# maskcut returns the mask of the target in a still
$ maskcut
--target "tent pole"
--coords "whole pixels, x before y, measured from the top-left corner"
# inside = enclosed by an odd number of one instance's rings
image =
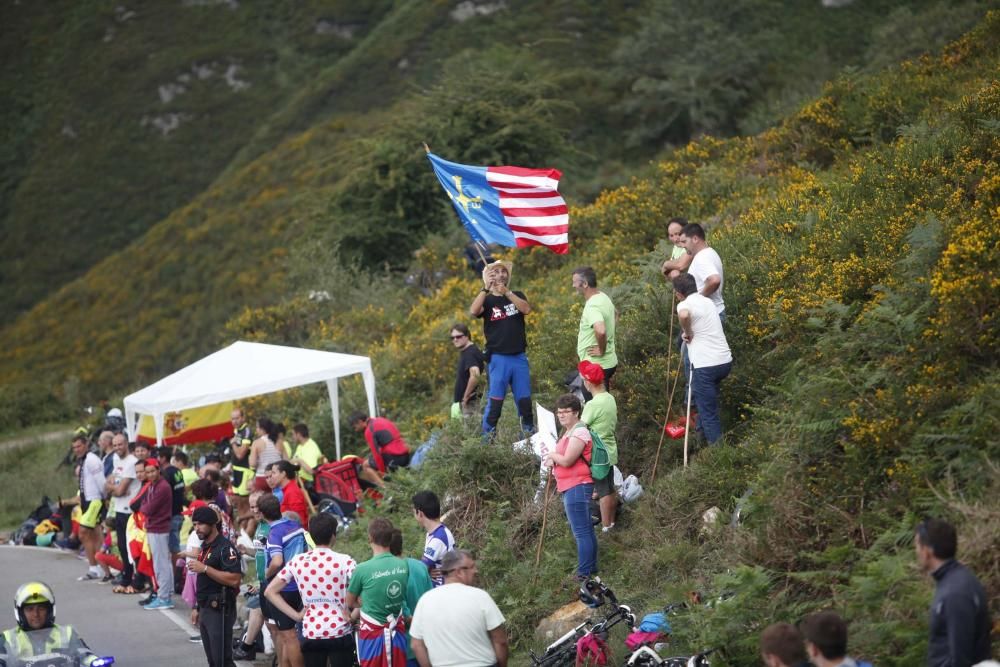
[[[163,445],[164,426],[163,421],[164,414],[162,413],[153,415],[156,438],[156,443],[158,447]]]
[[[338,461],[341,459],[341,443],[339,413],[339,378],[334,378],[326,381],[331,404],[331,410],[335,435],[336,457]]]

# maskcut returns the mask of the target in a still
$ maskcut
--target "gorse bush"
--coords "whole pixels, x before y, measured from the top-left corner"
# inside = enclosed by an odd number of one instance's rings
[[[996,64],[1000,61],[1000,14],[991,14],[979,27],[938,55],[872,75],[843,77],[781,126],[746,140],[701,139],[666,156],[652,174],[573,210],[573,256],[559,259],[539,250],[514,252],[513,286],[530,297],[529,349],[536,399],[550,405],[575,361],[575,334],[581,303],[569,286],[571,268],[590,263],[621,312],[618,333],[620,371],[615,377],[622,468],[643,478],[647,494],[624,514],[618,531],[601,538],[601,573],[622,598],[650,610],[699,590],[703,602],[675,619],[674,651],[719,647],[721,664],[745,665],[757,660],[756,640],[765,625],[832,606],[852,621],[852,652],[884,665],[913,665],[925,652],[925,614],[932,587],[912,566],[912,526],[924,514],[944,514],[959,523],[962,557],[981,575],[988,590],[1000,589],[997,543],[997,417],[997,272],[1000,249]],[[396,476],[397,499],[418,488],[434,488],[452,509],[459,541],[480,551],[485,582],[508,614],[518,654],[530,643],[533,623],[572,595],[563,579],[572,569],[574,547],[557,506],[548,507],[551,526],[537,574],[532,567],[540,508],[531,503],[538,479],[530,462],[498,445],[482,446],[475,428],[450,425],[426,467]],[[667,335],[671,302],[656,269],[664,254],[665,220],[676,213],[704,222],[726,266],[727,334],[737,362],[723,389],[726,446],[696,451],[691,468],[681,469],[679,444],[665,441],[655,482],[650,477],[677,362]],[[443,425],[455,356],[445,336],[453,320],[462,321],[479,283],[457,271],[427,295],[411,296],[412,308],[397,321],[383,308],[335,315],[314,329],[313,345],[353,338],[353,350],[372,355],[380,380],[380,398],[413,442]],[[512,406],[507,407],[503,442],[514,439]],[[396,501],[378,510],[408,524]],[[703,516],[713,506],[720,511],[721,523],[706,526]],[[669,408],[676,416],[684,407],[679,394]],[[348,548],[364,550],[353,536]],[[358,328],[369,320],[373,334]]]
[[[702,601],[675,619],[672,651],[719,648],[714,664],[747,665],[757,661],[756,638],[765,625],[827,607],[840,609],[852,622],[852,652],[883,665],[909,666],[922,657],[930,586],[912,567],[911,526],[924,513],[944,514],[959,523],[962,556],[992,591],[1000,590],[997,441],[1000,230],[1000,94],[995,75],[1000,59],[1000,13],[991,13],[971,32],[933,55],[874,73],[846,72],[779,125],[750,138],[704,137],[664,154],[645,175],[572,209],[572,255],[563,258],[541,250],[503,252],[514,261],[512,287],[527,293],[529,353],[535,400],[550,406],[576,364],[575,338],[582,303],[569,284],[573,267],[591,264],[621,313],[617,338],[620,367],[612,389],[618,401],[621,467],[640,476],[647,492],[601,540],[601,573],[623,599],[647,611],[698,592]],[[351,176],[354,156],[339,139],[340,126],[311,129],[280,147],[281,158],[313,156],[288,185],[276,154],[228,175],[248,207],[246,217],[231,216],[215,191],[177,215],[185,234],[218,244],[226,231],[197,221],[217,215],[231,231],[252,222],[268,233],[247,247],[261,272],[227,271],[228,283],[210,296],[233,299],[293,283],[297,293],[285,299],[250,299],[247,308],[211,307],[211,315],[229,321],[223,334],[369,355],[375,365],[380,405],[415,446],[437,429],[444,432],[425,467],[393,474],[390,499],[365,516],[387,515],[404,528],[408,554],[422,543],[407,503],[412,491],[431,487],[443,498],[459,543],[480,553],[484,583],[507,615],[517,658],[523,658],[536,621],[572,598],[573,541],[554,498],[546,510],[535,503],[537,464],[503,445],[517,438],[515,409],[507,405],[496,443],[484,446],[474,425],[446,421],[456,353],[446,335],[453,321],[470,321],[466,310],[482,283],[447,255],[447,205],[439,191],[412,190],[407,178],[432,179],[419,147],[371,140],[350,145],[373,159]],[[704,224],[725,265],[726,330],[736,361],[723,389],[725,440],[718,448],[695,447],[691,466],[682,468],[679,443],[662,438],[662,420],[685,409],[680,391],[667,405],[678,364],[669,325],[674,306],[657,268],[665,252],[665,221],[676,214]],[[348,213],[356,204],[391,218],[438,234],[403,264],[436,274],[420,289],[404,289],[360,263],[327,265],[323,257],[372,257],[382,249],[342,247],[333,231],[324,248],[295,237]],[[522,116],[518,107],[492,109],[478,129],[457,95],[443,98],[462,137],[481,131],[497,140],[464,156],[510,157],[525,138],[496,128]],[[321,391],[308,388],[258,400],[249,406],[252,413],[325,422],[328,408]],[[168,344],[145,330],[152,320],[193,309],[202,293],[193,289],[178,300],[158,298],[135,332],[156,354]],[[188,355],[215,329],[172,321],[164,329]],[[19,361],[22,375],[43,332],[36,321],[0,359]],[[401,104],[400,140],[446,127],[420,121]],[[556,114],[545,82],[510,99]],[[355,557],[367,557],[363,522],[341,542]],[[551,124],[539,149],[561,151],[565,135]],[[80,318],[60,322],[51,306],[40,309],[51,328],[81,328]],[[341,404],[361,406],[362,388],[345,382]],[[533,562],[544,515],[548,528],[537,572]],[[170,251],[172,263],[156,265],[155,272],[179,271],[184,258]],[[103,368],[89,358],[84,382],[93,382]],[[360,437],[347,433],[348,450],[362,448]],[[60,297],[70,302],[87,294],[68,289]],[[152,373],[162,361],[150,360],[136,368]],[[141,312],[117,296],[115,308]],[[329,454],[330,434],[317,427]],[[704,521],[713,507],[722,520]],[[516,72],[500,83],[522,83]],[[311,300],[305,289],[329,293]],[[469,73],[462,62],[451,73]]]

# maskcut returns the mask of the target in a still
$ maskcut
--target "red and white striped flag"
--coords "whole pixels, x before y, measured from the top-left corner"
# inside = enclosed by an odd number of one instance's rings
[[[494,243],[512,247],[544,246],[559,254],[567,254],[569,220],[567,204],[558,191],[561,172],[555,169],[533,169],[517,167],[477,167],[453,163],[429,153],[429,157],[437,178],[448,194],[462,222],[474,240],[487,244]]]

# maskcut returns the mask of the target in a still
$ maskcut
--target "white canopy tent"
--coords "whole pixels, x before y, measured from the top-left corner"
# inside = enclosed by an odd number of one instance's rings
[[[236,400],[318,382],[326,382],[329,394],[335,434],[337,459],[341,457],[338,378],[361,373],[367,396],[369,415],[376,416],[375,382],[370,359],[366,357],[268,344],[238,341],[124,398],[126,423],[130,439],[134,439],[138,431],[139,415],[151,415],[156,428],[157,443],[163,443],[164,415],[170,412],[216,404],[228,400]]]

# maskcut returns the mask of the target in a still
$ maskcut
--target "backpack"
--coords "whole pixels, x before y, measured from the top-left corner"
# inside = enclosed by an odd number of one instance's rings
[[[599,435],[595,432],[584,422],[580,422],[573,428],[575,429],[581,426],[586,427],[591,436],[592,443],[591,461],[586,461],[591,470],[591,475],[594,480],[602,480],[606,478],[612,469],[609,453]]]

